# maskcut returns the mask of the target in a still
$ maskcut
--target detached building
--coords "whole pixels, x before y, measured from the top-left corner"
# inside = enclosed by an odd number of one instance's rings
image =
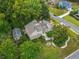
[[[12,32],[14,40],[16,41],[20,39],[22,35],[20,29],[18,28],[14,28],[13,30],[13,34]]]
[[[52,25],[49,21],[43,20],[38,22],[35,20],[31,22],[25,26],[25,33],[28,35],[31,40],[38,38],[41,36],[42,36],[43,32],[44,33],[52,30]]]

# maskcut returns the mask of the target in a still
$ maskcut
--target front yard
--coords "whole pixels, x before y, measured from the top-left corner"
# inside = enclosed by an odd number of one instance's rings
[[[63,59],[67,56],[72,53],[76,50],[79,49],[79,35],[76,34],[70,30],[68,30],[68,33],[71,38],[69,42],[68,41],[68,46],[67,47],[63,49],[59,48],[59,51],[61,52],[60,56],[61,55],[59,59]],[[49,11],[55,15],[58,16],[63,14],[67,12],[66,10],[56,9],[58,8],[53,8],[49,7]],[[78,26],[79,26],[79,21],[77,20],[73,17],[69,15],[67,16],[65,16],[64,19],[67,20],[67,21],[72,23]],[[75,3],[73,3],[73,8],[74,10],[78,8],[79,8],[79,4]],[[51,37],[52,32],[51,34],[51,32],[47,34],[50,36]],[[57,34],[57,33],[56,32],[56,34]]]
[[[69,16],[65,16],[64,19],[78,26],[79,26],[79,21],[72,16],[68,15]],[[75,9],[76,11],[79,7],[79,4],[74,2],[72,2],[73,8],[73,13]]]
[[[79,49],[79,39],[78,35],[77,35],[73,32],[70,30],[69,29],[69,33],[71,37],[71,39],[68,43],[68,46],[66,48],[62,49],[61,48],[61,53],[64,53],[62,54],[61,55],[62,58],[60,59],[63,59],[67,56],[72,53],[78,49]]]
[[[73,17],[69,15],[67,16],[65,16],[64,19],[78,26],[79,26],[79,21],[77,20]]]
[[[71,38],[69,42],[68,41],[68,46],[65,48],[64,49],[58,48],[60,52],[60,58],[58,59],[63,59],[67,56],[72,53],[76,50],[79,49],[79,35],[76,34],[72,31],[68,29],[68,33]],[[77,20],[71,22],[75,22],[76,21],[77,23]],[[69,16],[69,17],[73,18],[70,16]],[[58,23],[57,21],[56,24]],[[68,19],[69,19],[69,18],[68,17]],[[55,23],[55,22],[54,21],[54,23]],[[78,24],[79,24],[79,23],[78,22]],[[50,36],[50,35],[49,34],[49,36]]]
[[[49,11],[54,14],[54,15],[59,16],[67,12],[66,10],[60,9],[49,7]]]
[[[74,10],[78,8],[79,8],[79,4],[78,3],[72,2],[73,8]]]
[[[53,48],[53,46],[52,47],[49,47],[49,49],[48,49],[47,48],[45,49],[47,51],[48,50],[49,52],[45,52],[45,54],[44,55],[47,56],[46,58],[48,57],[47,54],[50,54],[51,55],[52,54],[54,58],[55,59],[56,57],[53,54],[55,53],[56,56],[59,57],[58,59],[64,59],[65,57],[74,52],[75,50],[79,49],[79,35],[76,35],[74,32],[71,31],[71,30],[68,30],[68,33],[71,38],[70,41],[68,42],[68,46],[66,48],[62,49],[58,47],[58,48],[55,47],[55,48],[53,49],[53,52],[51,50]],[[56,54],[58,50],[60,52],[59,54]],[[49,56],[49,59],[53,58]],[[54,50],[56,51],[54,52]],[[50,54],[50,52],[52,53]],[[49,35],[50,36],[50,35]],[[50,50],[50,51],[49,50]]]

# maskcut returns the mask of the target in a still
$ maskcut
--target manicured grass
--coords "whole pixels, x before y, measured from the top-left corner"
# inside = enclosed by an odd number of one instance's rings
[[[69,15],[67,16],[65,16],[64,19],[78,26],[79,26],[79,21],[77,20],[73,17]]]
[[[61,50],[62,55],[61,53],[61,59],[65,59],[64,58],[72,53],[78,49],[79,49],[79,40],[78,35],[77,35],[73,32],[70,30],[68,31],[71,38],[72,39],[68,42],[68,46],[66,48],[62,49]]]
[[[43,50],[42,54],[43,52],[42,57],[39,58],[42,59],[59,59],[60,54],[60,50],[57,48],[56,48],[50,46],[48,47],[44,47]]]
[[[67,56],[72,53],[79,48],[79,36],[69,29],[68,32],[68,33],[71,38],[72,39],[68,42],[68,46],[67,47],[63,49],[59,48],[59,50],[61,54],[60,58],[57,59],[63,59]],[[73,18],[71,16],[67,16],[69,17]],[[76,19],[75,21],[77,21]],[[72,22],[74,22],[73,20]],[[56,23],[58,23],[57,21]],[[68,19],[69,19],[70,18],[68,18]],[[55,23],[55,22],[54,21],[54,23]]]
[[[73,8],[74,10],[79,8],[79,4],[74,2],[72,2]]]
[[[57,16],[59,16],[67,12],[65,11],[67,10],[65,10],[54,8],[49,7],[49,11]]]

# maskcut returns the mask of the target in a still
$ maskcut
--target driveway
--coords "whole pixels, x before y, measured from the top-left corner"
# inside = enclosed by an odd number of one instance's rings
[[[73,31],[79,35],[79,27],[74,24],[71,23],[67,21],[63,18],[57,17],[59,16],[54,16],[51,12],[50,14],[51,18],[52,18],[59,21],[59,22],[64,24],[65,26],[69,26],[71,28],[69,29],[75,30]]]

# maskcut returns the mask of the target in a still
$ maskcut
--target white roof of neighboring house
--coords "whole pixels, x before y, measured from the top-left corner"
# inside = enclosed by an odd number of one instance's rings
[[[20,29],[19,28],[14,28],[13,31],[12,35],[13,33],[13,37],[15,40],[19,40],[22,35]]]
[[[49,0],[50,3],[54,3],[54,4],[58,3],[58,0]]]
[[[35,20],[31,22],[25,26],[25,32],[29,37],[31,40],[34,39],[35,39],[41,36],[43,32],[47,32],[51,30],[52,29],[52,25],[50,24],[51,23],[45,20],[37,22],[36,20]]]
[[[65,58],[63,59],[79,59],[79,49],[77,50]]]

